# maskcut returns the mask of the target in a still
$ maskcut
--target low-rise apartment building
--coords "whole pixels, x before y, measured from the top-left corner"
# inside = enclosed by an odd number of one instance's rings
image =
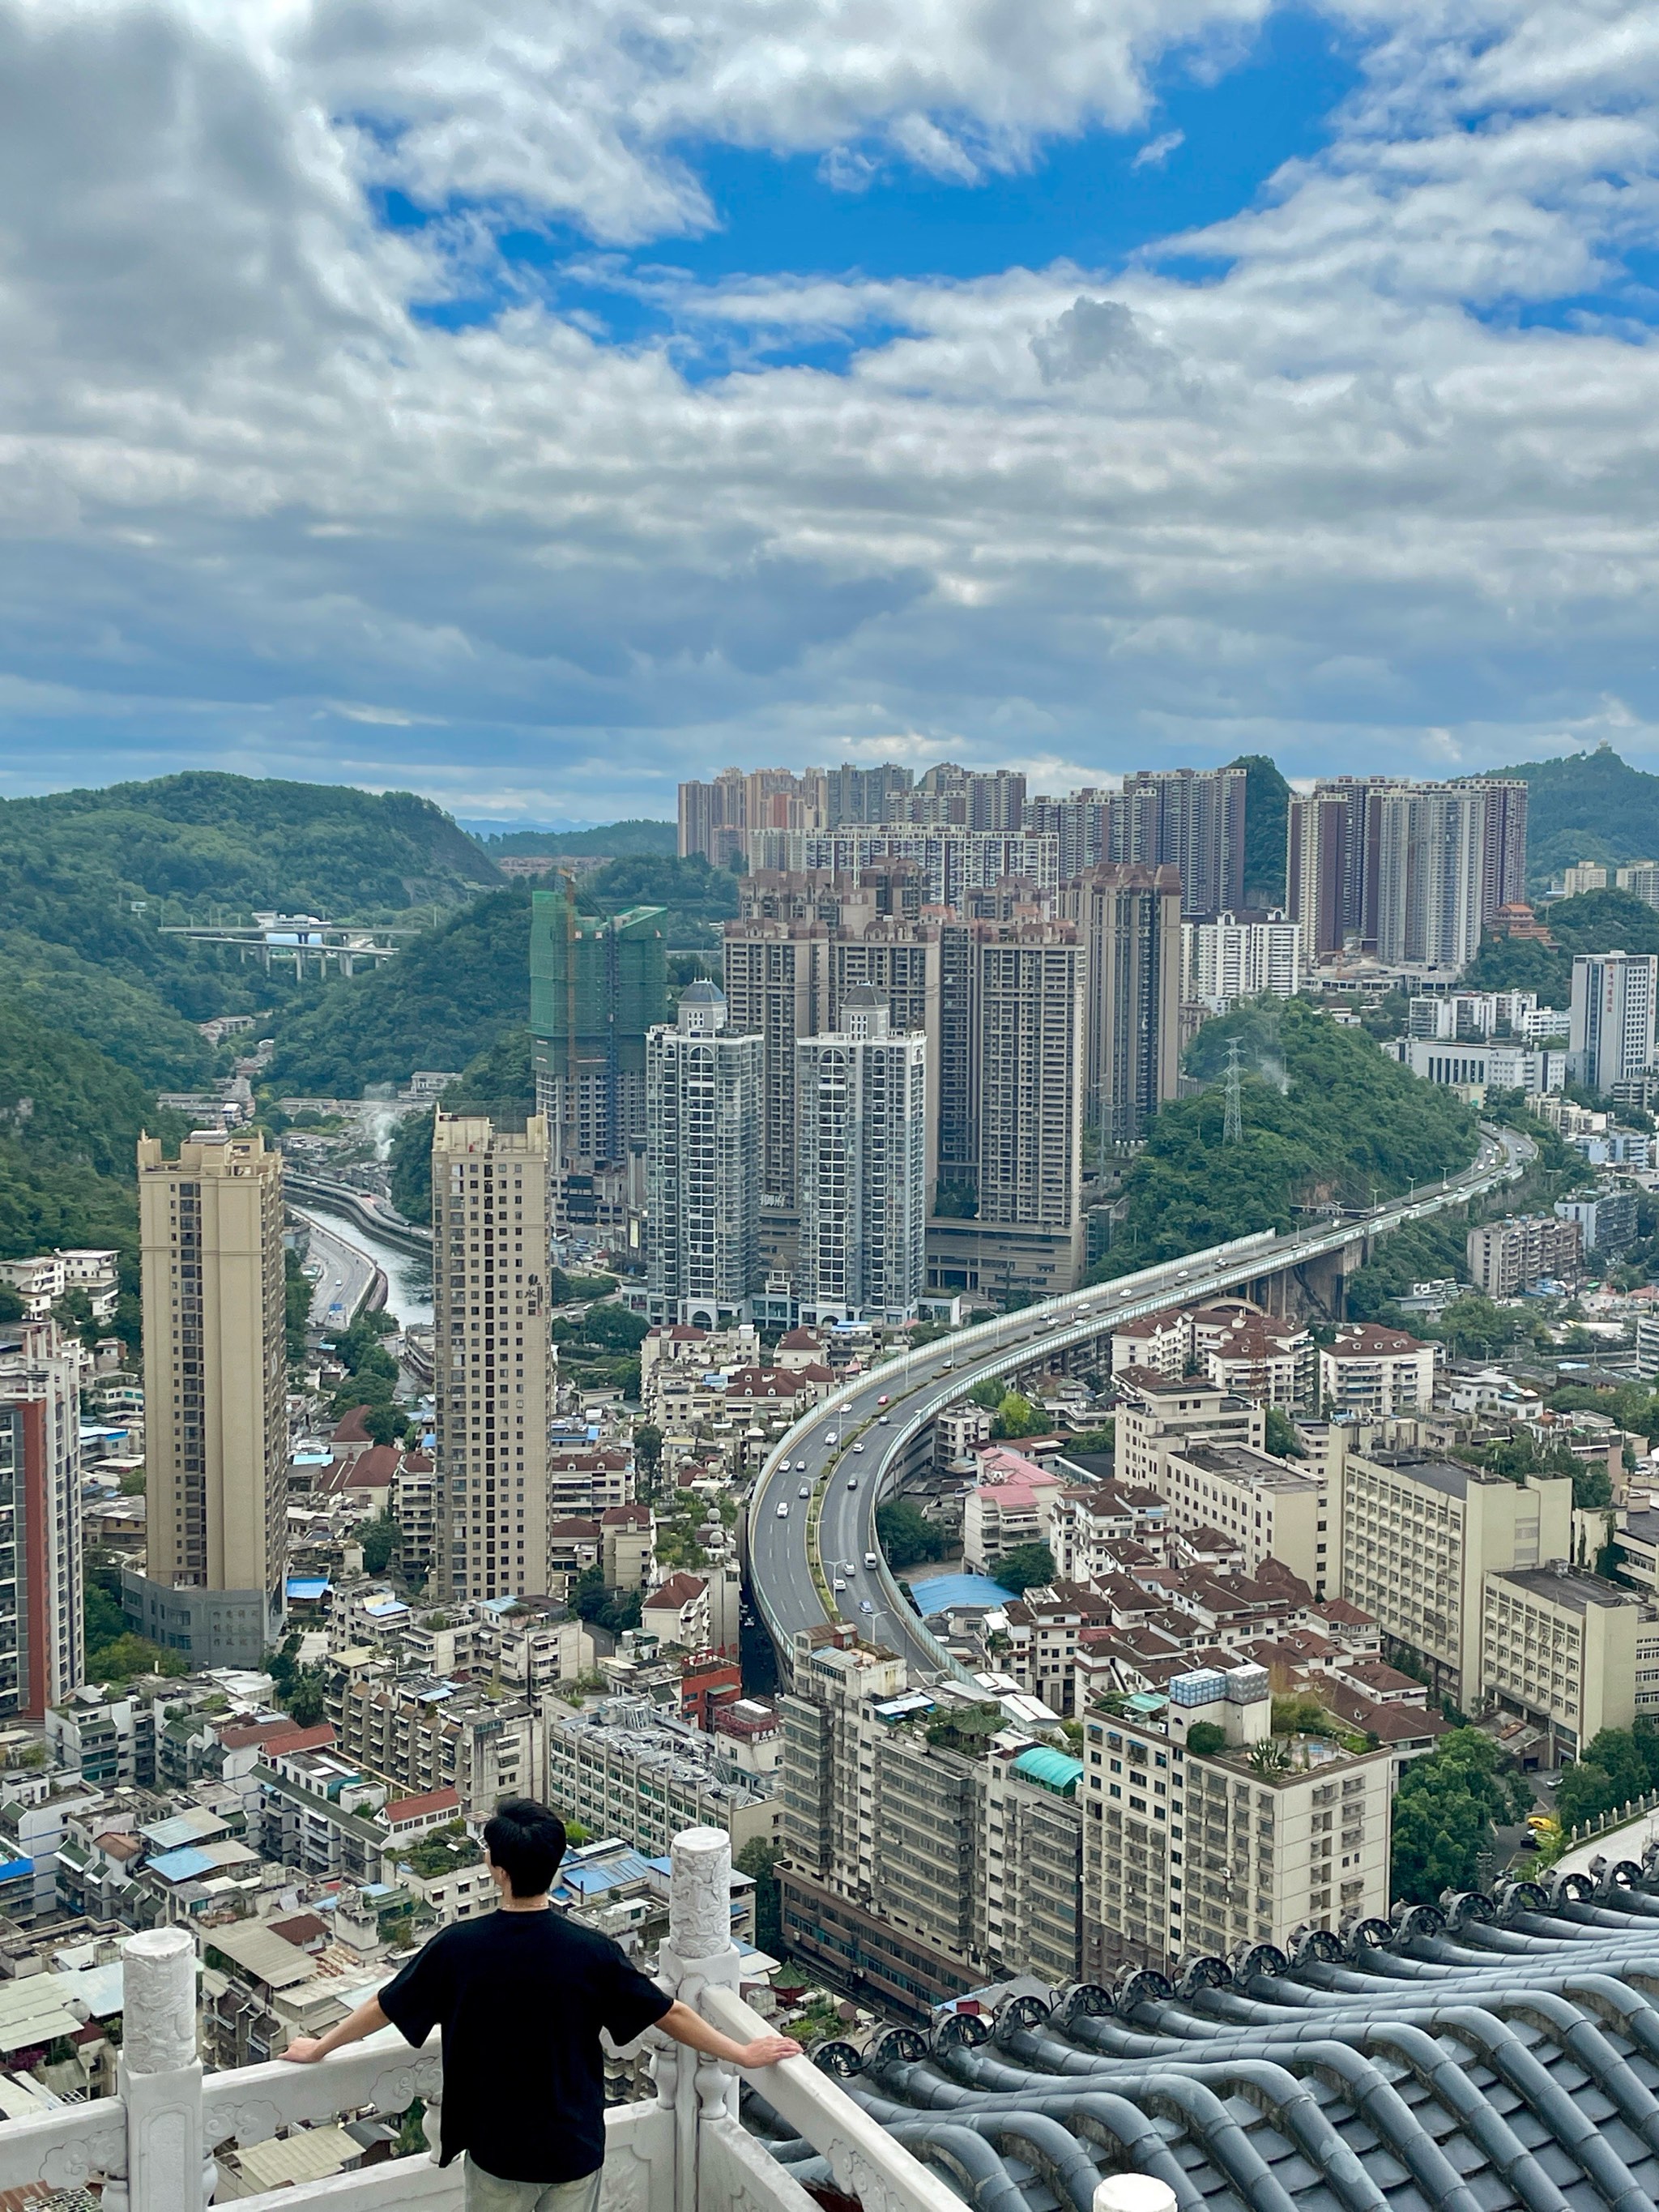
[[[643,1699],[615,1698],[579,1712],[555,1715],[549,1725],[549,1796],[565,1819],[580,1820],[596,1837],[622,1837],[648,1855],[662,1855],[678,1830],[700,1825],[723,1828],[732,1835],[734,1854],[752,1839],[773,1840],[781,1814],[770,1778],[744,1769],[716,1735],[703,1734],[673,1713]]]
[[[1213,1529],[1234,1540],[1243,1553],[1245,1573],[1254,1576],[1266,1559],[1278,1559],[1319,1598],[1334,1593],[1340,1558],[1340,1492],[1321,1474],[1307,1473],[1301,1462],[1279,1459],[1247,1445],[1199,1443],[1166,1455],[1164,1485],[1176,1528]]]
[[[1266,1411],[1261,1404],[1236,1397],[1204,1377],[1165,1377],[1149,1370],[1127,1369],[1116,1377],[1121,1396],[1115,1419],[1114,1474],[1119,1486],[1146,1487],[1167,1497],[1164,1465],[1170,1454],[1198,1443],[1243,1445],[1261,1451],[1265,1444]]]
[[[465,1818],[483,1820],[503,1796],[542,1796],[546,1777],[541,1728],[525,1698],[492,1695],[480,1687],[415,1674],[388,1682],[370,1678],[350,1680],[341,1688],[337,1747],[346,1759],[360,1761],[389,1783],[398,1795],[416,1795],[446,1787],[455,1789]]]
[[[1467,1712],[1476,1710],[1481,1692],[1484,1594],[1487,1576],[1571,1557],[1572,1485],[1567,1476],[1529,1477],[1522,1484],[1422,1455],[1349,1455],[1343,1470],[1341,1595],[1375,1616],[1385,1638],[1426,1662],[1432,1689]]]
[[[1659,1614],[1635,1594],[1559,1559],[1550,1565],[1490,1573],[1485,1587],[1482,1627],[1484,1686],[1498,1708],[1528,1722],[1546,1735],[1539,1763],[1550,1767],[1577,1759],[1602,1728],[1628,1729],[1638,1714],[1659,1711]]]
[[[1268,1674],[1260,1666],[1177,1674],[1155,1711],[1143,1719],[1092,1713],[1085,1722],[1083,1899],[1085,1978],[1100,1982],[1126,1963],[1167,1971],[1196,1953],[1225,1956],[1254,1942],[1288,1948],[1296,1931],[1310,1925],[1334,1929],[1349,1918],[1387,1913],[1389,1807],[1395,1759],[1388,1747],[1353,1756],[1323,1737],[1273,1735]],[[1209,1723],[1199,1751],[1189,1739],[1198,1723]]]
[[[1358,1420],[1390,1419],[1431,1408],[1440,1346],[1418,1340],[1404,1332],[1373,1323],[1348,1323],[1338,1329],[1332,1345],[1319,1349],[1319,1397],[1326,1416]]]
[[[1048,1544],[1058,1497],[1064,1486],[1060,1478],[1015,1450],[994,1445],[978,1454],[981,1480],[969,1492],[963,1504],[963,1565],[969,1572],[990,1572],[1000,1557],[1026,1544]]]
[[[1477,1288],[1492,1298],[1511,1297],[1540,1281],[1576,1282],[1583,1274],[1583,1231],[1582,1224],[1551,1214],[1512,1217],[1471,1228],[1467,1237],[1468,1274]]]

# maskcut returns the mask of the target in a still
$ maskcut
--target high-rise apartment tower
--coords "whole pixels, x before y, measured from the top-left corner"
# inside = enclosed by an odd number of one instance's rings
[[[141,1136],[137,1150],[143,1304],[148,1519],[147,1575],[126,1579],[126,1607],[142,1632],[167,1647],[185,1650],[197,1666],[255,1664],[280,1627],[284,1601],[288,1446],[281,1160],[259,1135],[196,1133],[168,1160],[159,1140]]]
[[[47,1706],[63,1700],[82,1682],[83,1670],[79,1372],[79,1346],[65,1341],[56,1322],[45,1320],[11,1325],[0,1331],[0,1718],[43,1719]]]
[[[1089,1125],[1108,1143],[1133,1142],[1143,1137],[1158,1106],[1177,1094],[1182,975],[1182,880],[1177,868],[1104,864],[1061,885],[1059,910],[1074,925],[1083,948],[1086,1004],[1085,1074]]]
[[[434,1401],[437,1463],[434,1486],[433,1582],[458,1599],[543,1595],[549,1589],[549,1437],[555,1379],[548,1298],[548,1127],[544,1116],[531,1116],[522,1132],[499,1128],[485,1117],[445,1116],[435,1121],[432,1155]]]
[[[653,1319],[713,1328],[749,1317],[749,1302],[759,1285],[760,1144],[763,1091],[762,1038],[729,1032],[726,997],[714,985],[699,980],[684,989],[673,1024],[652,1030],[647,1057],[649,1293]]]
[[[927,1192],[927,1039],[921,1032],[891,1032],[885,1000],[866,984],[844,994],[837,1032],[802,1040],[797,1047],[800,1219],[797,1289],[802,1321],[814,1324],[858,1318],[896,1322],[913,1317],[923,1290]]]

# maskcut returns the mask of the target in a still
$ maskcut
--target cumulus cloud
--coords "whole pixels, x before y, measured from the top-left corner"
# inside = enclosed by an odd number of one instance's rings
[[[1259,203],[1115,271],[1019,268],[973,282],[640,277],[617,266],[673,332],[621,345],[508,282],[495,243],[503,221],[567,219],[614,243],[709,222],[691,149],[713,138],[853,162],[918,165],[972,191],[1054,131],[1143,121],[1159,44],[1249,23],[1251,4],[957,6],[783,3],[764,19],[718,0],[691,19],[633,5],[442,9],[422,0],[249,11],[108,0],[66,11],[0,0],[0,779],[61,781],[64,729],[134,774],[192,757],[478,793],[485,757],[531,812],[662,812],[677,776],[741,757],[1019,759],[1056,782],[1170,756],[1201,762],[1268,748],[1292,767],[1497,762],[1620,714],[1619,743],[1653,744],[1659,377],[1645,301],[1621,269],[1655,216],[1659,55],[1650,15],[1618,0],[1356,0],[1341,15],[1367,64],[1322,155],[1284,169]],[[441,328],[421,311],[471,288],[483,270],[506,304],[473,328]],[[423,228],[380,222],[375,193],[392,185],[443,213]],[[395,763],[341,757],[347,723],[397,731]],[[708,338],[742,366],[690,382],[678,364]],[[768,364],[833,337],[836,367]]]

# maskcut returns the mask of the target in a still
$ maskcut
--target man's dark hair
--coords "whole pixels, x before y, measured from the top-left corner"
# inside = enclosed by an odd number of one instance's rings
[[[483,1827],[483,1840],[491,1863],[507,1874],[514,1899],[526,1899],[544,1895],[550,1890],[566,1849],[566,1832],[562,1821],[549,1808],[529,1799],[504,1800]]]

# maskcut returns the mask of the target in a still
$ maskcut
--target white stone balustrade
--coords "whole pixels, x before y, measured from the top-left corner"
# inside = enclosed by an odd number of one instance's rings
[[[0,2124],[0,2191],[43,2181],[59,2189],[101,2179],[106,2212],[195,2212],[212,2201],[219,2146],[263,2141],[284,2130],[362,2113],[396,2115],[422,2099],[433,2145],[442,2084],[437,2042],[414,2051],[391,2029],[313,2066],[275,2063],[204,2076],[196,2045],[196,1948],[188,1930],[166,1928],[133,1936],[124,1946],[124,2031],[115,2097]],[[812,2199],[738,2124],[735,2069],[691,2053],[654,2032],[657,2100],[610,2111],[601,2212],[817,2212]],[[772,2106],[827,2160],[837,2185],[870,2212],[963,2212],[963,2200],[804,2057],[769,2069],[755,2083]],[[669,1937],[660,1954],[660,1978],[721,2031],[744,2042],[768,2029],[738,1993],[740,1957],[730,1937],[730,1842],[724,1831],[689,1830],[673,1843]],[[401,2158],[360,2171],[238,2200],[244,2212],[462,2212],[459,2164],[441,2170],[431,2155]],[[1174,2212],[1170,2191],[1141,2176],[1120,2176],[1101,2185],[1095,2212]]]

